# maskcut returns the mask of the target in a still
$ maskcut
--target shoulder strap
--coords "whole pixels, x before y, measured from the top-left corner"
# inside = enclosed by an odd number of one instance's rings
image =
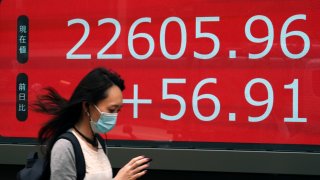
[[[60,140],[61,138],[69,140],[72,144],[74,150],[75,158],[75,162],[77,174],[77,180],[83,180],[85,176],[86,169],[85,168],[85,161],[84,157],[80,144],[78,140],[72,132],[65,132],[67,133],[63,133],[59,138]]]
[[[97,139],[101,145],[103,150],[106,155],[107,155],[106,144],[104,139],[98,134],[95,135]]]

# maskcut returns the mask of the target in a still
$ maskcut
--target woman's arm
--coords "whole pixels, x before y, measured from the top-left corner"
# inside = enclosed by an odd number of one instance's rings
[[[51,159],[50,168],[51,174],[50,179],[53,180],[62,180],[60,179],[69,180],[76,180],[76,174],[75,157],[73,147],[70,141],[65,139],[59,139],[54,145],[51,152]]]

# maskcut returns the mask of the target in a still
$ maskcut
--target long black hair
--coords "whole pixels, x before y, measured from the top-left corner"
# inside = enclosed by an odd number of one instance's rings
[[[51,87],[45,88],[47,92],[46,94],[38,96],[35,102],[33,103],[32,108],[35,111],[47,114],[52,115],[52,117],[40,130],[38,136],[39,143],[46,146],[46,151],[45,158],[50,161],[51,151],[54,144],[57,140],[59,136],[75,125],[80,119],[82,112],[82,102],[97,104],[101,100],[107,97],[106,90],[115,85],[119,87],[122,92],[125,88],[124,81],[118,74],[114,72],[101,67],[94,69],[87,74],[80,82],[75,89],[72,95],[69,100],[66,99],[59,95],[55,89]]]

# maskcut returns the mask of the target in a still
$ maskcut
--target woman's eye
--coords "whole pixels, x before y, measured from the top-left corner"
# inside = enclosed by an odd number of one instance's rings
[[[120,109],[109,109],[109,113],[119,113],[120,111]]]

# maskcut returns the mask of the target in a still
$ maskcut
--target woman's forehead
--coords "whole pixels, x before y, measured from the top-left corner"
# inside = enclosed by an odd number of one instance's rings
[[[122,106],[122,98],[123,100],[122,92],[119,87],[114,85],[115,86],[110,87],[106,92],[107,93],[107,97],[99,102],[98,105],[109,106]]]

